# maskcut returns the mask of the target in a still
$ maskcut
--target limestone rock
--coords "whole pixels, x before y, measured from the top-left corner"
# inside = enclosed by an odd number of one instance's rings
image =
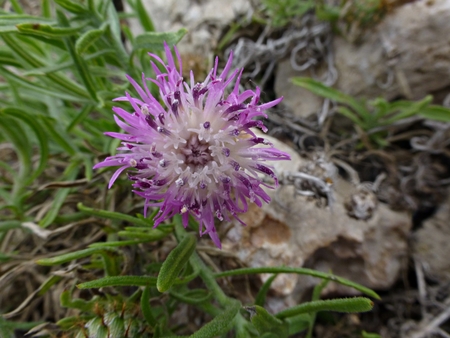
[[[450,281],[450,244],[450,228],[448,220],[450,219],[450,196],[441,206],[434,216],[424,222],[422,228],[417,231],[413,236],[413,243],[412,245],[414,257],[421,263],[427,277],[437,280],[444,281]]]
[[[317,200],[310,197],[294,196],[294,187],[285,186],[269,193],[273,200],[262,208],[252,207],[242,218],[247,224],[246,228],[238,225],[230,230],[223,242],[223,249],[233,251],[247,266],[278,266],[307,267],[326,272],[331,271],[336,274],[375,289],[386,289],[396,281],[407,254],[407,235],[411,226],[411,217],[406,213],[393,212],[384,204],[378,202],[369,220],[359,220],[349,216],[345,205],[352,195],[359,192],[352,184],[334,176],[334,202],[329,206],[318,205]],[[285,274],[278,277],[273,284],[273,289],[280,295],[298,297],[309,287],[318,283],[316,279]],[[289,151],[293,159],[291,162],[279,162],[275,168],[278,172],[287,170],[293,172],[306,167],[312,167],[311,162],[302,158],[294,151],[275,139],[264,136],[278,148]],[[350,290],[331,283],[327,291],[349,294]],[[268,276],[261,276],[264,281]]]
[[[411,99],[421,99],[428,93],[447,87],[450,83],[450,8],[450,0],[433,1],[429,0],[410,1],[387,14],[383,21],[364,35],[361,43],[357,44],[350,43],[341,37],[334,37],[335,66],[338,72],[338,78],[334,87],[353,96],[370,99],[381,96],[389,100],[399,97],[403,97]],[[315,98],[311,98],[310,94],[288,82],[289,77],[298,76],[309,76],[304,72],[300,73],[292,70],[289,60],[279,64],[275,90],[279,96],[285,96],[285,103],[294,111],[297,116],[307,116],[320,109],[322,101]]]
[[[235,19],[239,15],[247,13],[250,8],[250,1],[234,0],[223,1],[221,0],[210,0],[206,1],[186,0],[182,1],[174,0],[150,0],[148,1],[143,1],[144,7],[151,16],[157,31],[175,31],[181,28],[186,28],[188,33],[177,46],[182,54],[186,54],[200,56],[207,58],[211,56],[212,52],[216,46],[223,29]],[[135,24],[133,31],[139,33],[138,25]]]

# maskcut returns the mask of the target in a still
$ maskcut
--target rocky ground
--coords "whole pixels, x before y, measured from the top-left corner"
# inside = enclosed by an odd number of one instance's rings
[[[329,271],[376,290],[383,296],[370,314],[319,318],[315,333],[317,337],[359,337],[361,330],[379,333],[383,338],[406,337],[450,337],[450,226],[450,201],[448,192],[450,181],[450,124],[412,117],[383,130],[390,146],[379,148],[368,142],[368,136],[336,112],[335,104],[291,83],[289,79],[296,76],[312,77],[357,98],[373,99],[383,97],[388,100],[418,100],[429,94],[433,94],[435,103],[450,107],[450,0],[389,1],[387,14],[367,28],[357,21],[345,25],[338,35],[329,23],[317,20],[311,12],[277,30],[250,20],[261,11],[258,2],[251,0],[149,0],[144,3],[158,31],[174,31],[185,26],[189,32],[178,45],[186,68],[206,73],[212,65],[214,54],[225,56],[233,49],[235,67],[245,67],[245,86],[262,86],[263,99],[284,96],[283,103],[269,115],[271,140],[277,147],[291,154],[291,163],[278,163],[275,168],[280,178],[280,188],[270,193],[274,202],[260,209],[252,208],[243,218],[248,227],[227,225],[222,228],[224,239],[222,252],[204,245],[199,247],[219,270],[238,266],[287,265]],[[268,305],[271,310],[278,311],[308,298],[317,279],[281,274],[273,283]],[[331,283],[324,291],[323,297],[352,295],[354,291]],[[251,287],[258,287],[268,276],[262,276],[260,280],[251,280]],[[137,30],[133,20],[128,20],[131,29]],[[242,291],[240,297],[248,297]]]

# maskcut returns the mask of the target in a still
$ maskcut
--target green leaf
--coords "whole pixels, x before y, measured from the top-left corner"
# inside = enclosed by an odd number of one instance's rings
[[[84,289],[97,288],[112,286],[155,286],[157,278],[149,276],[110,276],[79,284],[76,286],[80,289]]]
[[[14,146],[20,162],[19,177],[20,182],[14,182],[18,186],[22,186],[24,182],[27,178],[32,169],[31,162],[31,145],[27,136],[27,134],[18,122],[10,117],[4,114],[0,115],[1,119],[0,128],[3,132],[3,136],[7,138]]]
[[[48,133],[59,146],[68,154],[73,157],[78,153],[78,150],[73,142],[69,142],[70,138],[61,136],[64,135],[57,128],[56,122],[54,119],[43,116],[39,116],[39,118],[42,122],[45,128]]]
[[[136,0],[135,5],[135,10],[138,16],[140,22],[142,26],[146,32],[154,32],[155,28],[153,23],[144,6],[141,0]]]
[[[383,121],[383,125],[390,125],[396,122],[405,118],[407,118],[417,114],[423,109],[427,106],[429,105],[432,100],[432,96],[428,94],[423,100],[416,102],[411,102],[408,108],[404,109]]]
[[[171,296],[179,301],[187,304],[196,305],[200,304],[207,301],[212,297],[212,293],[209,292],[203,289],[195,289],[193,290],[189,290],[185,292],[178,292],[174,290],[170,290],[169,293]]]
[[[35,262],[39,265],[47,266],[51,266],[58,265],[72,261],[78,259],[90,256],[94,254],[102,253],[106,250],[114,250],[109,248],[89,248],[65,254],[50,258],[39,259],[39,260]]]
[[[94,243],[89,245],[89,248],[97,248],[114,247],[129,246],[142,243],[148,242],[147,238],[142,240],[137,240],[117,241],[113,241],[98,243]]]
[[[244,268],[226,271],[213,274],[217,278],[241,275],[249,274],[266,273],[294,273],[304,275],[308,275],[314,277],[325,279],[347,286],[351,287],[367,295],[376,299],[380,299],[379,295],[370,289],[346,279],[327,273],[305,268],[281,267],[257,267],[253,268]]]
[[[42,127],[37,119],[34,118],[26,112],[20,109],[10,107],[0,110],[0,116],[3,114],[8,115],[14,117],[23,121],[33,130],[37,137],[39,143],[40,153],[40,157],[38,166],[32,175],[26,180],[26,184],[29,184],[34,181],[34,179],[40,175],[46,167],[49,152],[48,145],[47,135],[43,131]]]
[[[232,300],[228,306],[218,315],[211,321],[205,325],[200,329],[196,332],[189,337],[191,338],[212,338],[227,333],[233,322],[241,307],[241,303],[236,300]]]
[[[170,233],[168,232],[162,231],[159,229],[146,229],[148,230],[144,232],[138,231],[119,231],[118,234],[119,236],[124,237],[133,238],[144,241],[149,242],[157,241],[162,239],[166,237]]]
[[[158,275],[157,288],[160,292],[164,292],[168,290],[174,283],[176,278],[184,267],[195,250],[196,246],[196,239],[193,235],[187,234],[181,241],[176,248],[172,250],[164,262]]]
[[[22,14],[1,14],[0,17],[0,27],[5,26],[10,26],[15,27],[16,24],[32,23],[55,24],[57,22],[53,19],[46,18]],[[17,31],[17,29],[14,30]]]
[[[295,77],[290,79],[292,83],[308,90],[312,92],[317,95],[330,99],[343,104],[346,104],[352,108],[360,115],[363,120],[367,120],[370,119],[371,115],[364,105],[359,102],[352,97],[330,87],[324,85],[320,82],[316,81],[311,78],[301,77]]]
[[[0,316],[0,337],[5,338],[15,338],[16,336],[14,332],[14,326],[10,324],[7,320]]]
[[[78,74],[81,80],[89,94],[92,99],[96,102],[98,101],[95,88],[94,81],[88,69],[86,62],[77,54],[75,50],[74,40],[72,37],[68,37],[63,40],[70,55],[72,59]],[[58,21],[59,19],[60,24],[69,29],[69,23],[65,15],[61,11],[57,11]]]
[[[284,319],[284,321],[288,326],[289,335],[293,335],[303,331],[307,329],[311,326],[311,322],[312,322],[310,314],[306,313],[304,314],[300,314],[296,316],[291,317]]]
[[[104,34],[109,24],[105,23],[98,29],[96,29],[90,30],[82,34],[77,40],[75,44],[75,49],[77,54],[80,55],[82,54]]]
[[[39,223],[39,225],[44,228],[48,227],[54,221],[58,214],[60,209],[64,203],[70,191],[70,188],[61,188],[57,190],[57,191],[54,197],[53,202],[49,210],[45,215],[43,219]],[[75,179],[78,174],[79,170],[79,165],[78,161],[73,161],[66,169],[63,176],[66,180],[71,181]]]
[[[140,302],[142,312],[144,317],[147,322],[153,329],[158,323],[154,317],[150,306],[150,287],[146,286],[148,287],[145,287],[141,297],[141,301]]]
[[[69,36],[74,35],[81,31],[85,26],[75,27],[54,27],[46,24],[34,23],[24,23],[16,25],[16,26],[20,33],[22,33],[41,36],[47,38],[63,38]]]
[[[313,301],[309,302],[292,307],[282,311],[276,314],[277,318],[281,319],[298,315],[304,313],[311,313],[321,311],[331,311],[349,313],[355,313],[366,312],[372,310],[374,303],[370,299],[362,297],[355,297],[353,298],[349,298]]]
[[[107,33],[109,38],[110,44],[111,45],[107,47],[112,47],[115,51],[116,56],[122,67],[130,76],[134,77],[136,75],[136,71],[130,67],[130,57],[123,44],[121,40],[121,31],[120,22],[116,11],[111,1],[105,2],[106,10],[106,21],[109,25],[110,28]]]
[[[16,220],[13,220],[9,221],[4,221],[0,222],[0,232],[7,231],[12,229],[16,229],[21,227],[21,222]]]
[[[12,6],[15,12],[19,13],[20,14],[24,13],[24,11],[19,1],[17,0],[10,0]]]
[[[450,109],[446,107],[435,105],[431,105],[429,106],[424,108],[420,110],[419,115],[424,118],[445,122],[450,122]]]
[[[133,52],[134,52],[140,49],[145,49],[151,51],[164,51],[164,41],[170,46],[172,46],[179,42],[187,32],[187,30],[183,28],[175,32],[147,32],[136,37],[133,46]]]
[[[314,287],[312,297],[312,301],[316,301],[320,300],[321,294],[324,288],[328,285],[329,281],[330,280],[323,279],[319,284]],[[306,338],[311,338],[313,333],[313,330],[316,318],[316,312],[314,312],[310,314],[310,321],[308,331]]]
[[[91,208],[84,206],[81,202],[77,204],[77,208],[84,213],[94,216],[115,220],[121,220],[129,222],[136,225],[139,225],[147,229],[151,230],[153,225],[153,221],[149,219],[145,220],[125,214],[99,209]]]
[[[41,6],[42,16],[46,18],[50,18],[51,16],[51,9],[50,0],[41,0]]]
[[[251,321],[257,330],[261,335],[267,333],[271,333],[276,335],[276,337],[283,338],[288,337],[288,330],[281,320],[275,317],[262,307],[257,305],[251,307],[247,307],[246,310],[250,312],[251,316]]]
[[[7,35],[2,37],[4,41],[13,52],[20,58],[29,64],[32,68],[39,68],[43,66],[43,63],[38,59],[28,52],[28,45],[18,41],[20,40]],[[47,78],[51,80],[66,90],[71,94],[78,95],[85,98],[89,98],[89,95],[84,88],[79,85],[68,78],[60,74],[47,74]],[[26,80],[22,79],[21,83],[26,82]],[[51,89],[46,92],[52,93]],[[53,95],[57,96],[56,94]]]
[[[70,291],[66,290],[61,293],[60,300],[61,306],[65,307],[66,308],[78,309],[78,310],[86,312],[90,312],[93,308],[96,302],[95,297],[92,301],[87,301],[83,299],[72,299],[72,296]]]
[[[62,7],[68,11],[72,13],[79,14],[84,14],[89,12],[87,8],[81,5],[77,2],[75,2],[67,0],[54,0],[56,4],[60,5]]]
[[[5,68],[0,67],[0,74],[9,80],[27,89],[31,90],[35,93],[39,94],[53,97],[74,102],[93,102],[82,97],[76,96],[62,92],[58,90],[53,90],[45,87],[41,85],[36,82],[32,82],[18,76]]]
[[[23,64],[10,52],[12,51],[2,49],[1,51],[0,49],[0,64],[12,66],[19,68],[23,68]]]
[[[270,289],[271,285],[274,280],[278,275],[279,274],[274,274],[268,278],[264,283],[258,293],[255,299],[255,305],[264,306],[266,298],[267,293]]]
[[[374,333],[369,333],[363,330],[362,333],[362,338],[382,338],[381,335]]]

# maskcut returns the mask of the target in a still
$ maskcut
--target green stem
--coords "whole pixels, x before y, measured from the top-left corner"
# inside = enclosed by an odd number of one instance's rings
[[[225,306],[229,304],[232,299],[226,296],[221,288],[216,281],[214,276],[212,272],[204,263],[200,258],[196,252],[194,252],[190,259],[190,262],[194,270],[198,270],[200,278],[202,279],[206,286],[213,294],[221,306]],[[186,234],[186,231],[183,226],[181,217],[182,216],[178,215],[174,217],[175,229],[175,234],[180,241]]]

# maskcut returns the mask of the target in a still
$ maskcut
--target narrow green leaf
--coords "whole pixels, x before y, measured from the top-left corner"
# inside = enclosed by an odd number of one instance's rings
[[[0,222],[0,232],[7,231],[13,229],[20,228],[21,226],[21,222],[16,220],[12,220],[8,221],[4,221]]]
[[[14,146],[19,159],[20,164],[19,173],[19,179],[24,181],[28,176],[32,169],[31,162],[31,150],[32,148],[26,133],[19,123],[14,119],[4,114],[0,115],[1,119],[0,128],[3,132],[3,136],[7,138]],[[21,185],[25,182],[14,182]]]
[[[263,307],[265,303],[267,293],[270,289],[271,285],[274,280],[278,275],[279,274],[274,274],[268,278],[264,283],[258,293],[255,299],[255,305],[258,305]]]
[[[75,49],[75,45],[74,38],[68,37],[63,40],[70,55],[73,61],[78,74],[81,80],[89,94],[92,99],[96,102],[98,101],[95,87],[93,78],[89,72],[88,67],[85,61],[76,53]],[[58,10],[57,12],[58,20],[62,26],[70,30],[69,22],[64,13]]]
[[[179,301],[187,304],[196,305],[200,304],[207,301],[212,298],[212,293],[209,292],[203,289],[197,289],[195,290],[189,290],[185,292],[179,292],[172,290],[169,291],[170,296],[178,300]]]
[[[12,6],[15,12],[20,14],[24,13],[24,11],[19,1],[17,0],[10,0]]]
[[[110,219],[117,220],[121,220],[129,222],[133,224],[148,228],[150,230],[152,229],[153,223],[151,220],[144,220],[128,215],[116,212],[98,209],[91,208],[84,206],[81,202],[77,204],[77,208],[84,213],[94,216]]]
[[[51,9],[50,0],[41,0],[41,6],[42,16],[46,18],[50,18],[51,16]]]
[[[424,118],[445,122],[450,122],[450,109],[446,107],[442,106],[435,105],[431,105],[423,108],[419,111],[419,115],[423,117]]]
[[[142,26],[146,32],[154,32],[155,28],[152,20],[148,14],[141,0],[136,0],[135,3],[135,10],[138,16],[140,22]]]
[[[363,330],[362,333],[362,338],[382,338],[381,335],[374,333],[369,333]]]
[[[0,115],[5,114],[9,116],[14,117],[23,121],[33,130],[37,137],[40,147],[40,157],[38,166],[32,175],[26,180],[26,184],[29,184],[34,181],[34,179],[40,175],[46,167],[46,165],[49,153],[47,135],[43,131],[42,127],[37,119],[33,118],[30,114],[22,110],[17,108],[10,107],[0,110]]]
[[[0,52],[0,64],[12,66],[19,68],[23,68],[23,64],[18,60],[14,56],[9,50],[1,49]]]
[[[119,231],[118,234],[119,236],[124,237],[137,239],[148,242],[152,242],[160,240],[166,237],[170,233],[162,231],[158,229],[150,229],[150,230],[146,232],[128,231]]]
[[[288,329],[281,320],[275,317],[262,307],[257,305],[251,307],[247,307],[246,310],[250,312],[251,316],[251,321],[259,333],[262,335],[267,333],[271,333],[276,335],[276,337],[282,338],[286,338],[288,335]]]
[[[143,240],[136,240],[118,241],[114,241],[98,243],[94,243],[89,245],[89,248],[99,248],[112,247],[131,246],[137,244],[144,243],[148,241],[147,239]]]
[[[4,36],[6,34],[18,32],[16,26],[8,26],[0,25],[0,35]]]
[[[149,276],[113,276],[109,277],[106,277],[91,281],[79,284],[76,286],[80,289],[84,289],[97,288],[112,286],[155,286],[157,278]]]
[[[163,51],[164,47],[163,43],[166,42],[170,46],[172,46],[179,42],[187,32],[187,30],[183,28],[175,32],[147,32],[140,35],[136,37],[133,46],[133,52],[134,52],[140,49],[144,49],[152,51]]]
[[[302,314],[300,314],[296,316],[290,317],[283,320],[288,326],[289,335],[293,335],[301,332],[309,328],[311,324],[311,318],[310,314],[306,313]]]
[[[321,294],[324,288],[328,285],[329,281],[330,280],[324,279],[319,284],[314,287],[312,297],[312,301],[316,301],[320,300]],[[308,331],[306,338],[311,338],[313,333],[313,330],[315,323],[317,312],[312,312],[314,313],[310,313],[310,319]]]
[[[0,316],[0,337],[5,338],[15,338],[16,336],[14,330],[14,328],[7,320]]]
[[[75,27],[55,27],[50,25],[37,23],[25,23],[16,25],[17,29],[22,33],[41,36],[47,38],[61,38],[69,36],[74,35],[81,31],[85,26]]]
[[[87,31],[80,36],[77,40],[75,44],[75,49],[77,54],[80,55],[82,54],[104,34],[106,29],[107,29],[108,25],[109,24],[105,23],[98,29],[94,29]]]
[[[142,312],[144,317],[147,322],[153,329],[158,323],[154,317],[150,306],[150,287],[146,286],[148,287],[145,287],[141,297],[141,299],[140,303]]]
[[[72,261],[78,259],[90,256],[94,254],[102,253],[105,250],[113,250],[108,248],[89,248],[65,254],[57,256],[50,258],[39,259],[36,263],[40,265],[47,266],[51,266],[58,265]]]
[[[38,76],[47,74],[68,69],[74,65],[73,61],[69,61],[58,64],[37,68],[36,68],[29,70],[23,73],[24,76],[29,76],[38,75]],[[100,57],[106,54],[110,54],[114,52],[112,49],[106,49],[108,50],[103,50],[86,56],[84,59],[87,61]]]
[[[122,67],[130,76],[134,77],[136,73],[134,69],[130,67],[130,57],[123,44],[121,40],[121,31],[120,22],[118,17],[117,12],[114,7],[112,2],[108,1],[109,2],[105,2],[106,10],[106,19],[110,29],[107,32],[110,41],[111,47],[115,50],[117,59],[120,63]]]
[[[241,307],[241,303],[237,300],[233,300],[223,311],[222,313],[218,315],[211,321],[205,325],[200,329],[196,332],[189,337],[191,338],[212,338],[224,334],[228,332],[233,322]]]
[[[283,267],[256,267],[252,268],[244,268],[226,271],[213,274],[217,278],[241,275],[249,274],[268,273],[292,273],[304,275],[308,275],[314,277],[325,279],[347,286],[351,287],[367,295],[376,299],[380,299],[379,295],[370,289],[359,284],[353,282],[349,280],[327,273],[305,268]]]
[[[56,90],[52,90],[48,88],[44,87],[37,82],[32,82],[18,76],[5,68],[0,67],[0,74],[9,80],[14,82],[27,89],[28,89],[34,93],[57,98],[74,102],[81,102],[79,103],[88,102],[92,102],[91,100],[87,100],[86,98],[69,94]]]
[[[402,119],[410,117],[417,114],[427,107],[431,102],[433,97],[431,95],[427,95],[423,100],[416,102],[411,102],[408,108],[404,109],[383,121],[382,125],[390,125]]]
[[[48,133],[53,139],[65,152],[71,156],[75,156],[78,152],[78,150],[75,145],[67,140],[69,138],[61,136],[64,133],[59,132],[56,128],[55,124],[56,121],[50,118],[45,117],[43,116],[39,116],[39,117]]]
[[[15,39],[8,35],[2,36],[4,41],[13,52],[20,58],[29,64],[32,68],[38,68],[43,67],[43,63],[40,61],[30,53],[28,51],[28,46],[21,43],[19,39]],[[89,98],[89,95],[84,88],[79,85],[68,78],[60,74],[54,74],[52,73],[45,76],[72,94],[78,95],[85,98]],[[47,91],[51,93],[50,89]]]
[[[364,105],[359,102],[352,97],[330,87],[324,85],[320,82],[316,81],[311,78],[301,77],[295,77],[290,79],[292,83],[308,90],[312,92],[317,95],[330,99],[343,104],[346,104],[353,108],[364,120],[370,119],[371,114]]]
[[[370,299],[362,297],[356,297],[352,298],[334,299],[329,300],[325,300],[313,301],[298,305],[282,311],[276,314],[277,318],[281,319],[298,315],[304,313],[309,313],[321,311],[331,311],[349,313],[355,313],[366,312],[372,310],[374,303]]]
[[[53,202],[49,210],[41,220],[39,223],[40,226],[44,228],[48,227],[49,225],[53,223],[66,199],[70,191],[70,188],[61,188],[57,190],[54,196]],[[66,169],[63,176],[66,180],[71,181],[75,179],[78,174],[79,170],[79,165],[78,161],[72,161]]]
[[[60,300],[61,306],[65,307],[66,308],[71,308],[81,310],[79,311],[89,312],[93,309],[95,302],[95,300],[91,301],[87,301],[82,299],[72,299],[72,296],[70,291],[66,290],[61,293]]]
[[[388,113],[389,105],[390,107],[389,102],[388,102],[383,98],[379,97],[369,102],[370,105],[376,108],[375,113],[373,116],[374,121],[377,121]]]
[[[172,250],[164,262],[158,275],[157,288],[160,292],[164,292],[170,289],[174,282],[176,278],[189,260],[190,257],[195,250],[196,246],[196,239],[193,235],[187,234],[181,241],[176,248]]]
[[[62,7],[68,11],[77,14],[83,14],[88,13],[88,9],[77,2],[75,2],[68,0],[54,0],[56,4],[60,5]]]

